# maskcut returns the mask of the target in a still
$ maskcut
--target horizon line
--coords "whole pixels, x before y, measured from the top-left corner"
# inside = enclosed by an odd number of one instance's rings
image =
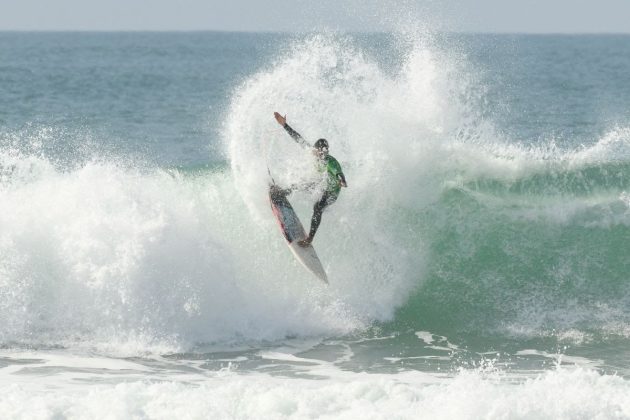
[[[249,30],[227,29],[4,29],[0,28],[0,33],[183,33],[231,33],[254,34],[285,34],[289,35],[302,34],[309,34],[322,32],[317,30],[305,31],[279,30]],[[606,31],[559,31],[555,32],[551,31],[547,32],[529,31],[488,31],[466,30],[437,30],[432,32],[437,33],[471,35],[565,35],[569,36],[574,35],[630,35],[630,31],[626,32]],[[397,33],[397,31],[387,30],[330,30],[330,32],[352,34],[380,34]]]

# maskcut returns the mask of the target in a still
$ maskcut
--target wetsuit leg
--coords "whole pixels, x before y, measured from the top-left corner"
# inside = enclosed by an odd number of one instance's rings
[[[309,237],[312,241],[321,222],[322,214],[325,208],[336,201],[337,196],[329,194],[328,192],[325,192],[320,200],[316,202],[314,206],[309,235]]]

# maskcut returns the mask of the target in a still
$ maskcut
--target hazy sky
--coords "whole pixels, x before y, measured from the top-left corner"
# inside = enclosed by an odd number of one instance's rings
[[[324,28],[339,30],[389,30],[407,25],[445,30],[485,32],[551,32],[555,33],[588,32],[619,32],[630,33],[630,0],[395,0],[225,0],[0,0],[0,30],[220,30],[253,31],[309,31]]]

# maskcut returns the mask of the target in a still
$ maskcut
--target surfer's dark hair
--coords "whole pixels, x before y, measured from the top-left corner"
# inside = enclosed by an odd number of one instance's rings
[[[329,146],[327,140],[323,138],[321,138],[317,140],[314,145],[314,148],[319,149],[329,149]]]

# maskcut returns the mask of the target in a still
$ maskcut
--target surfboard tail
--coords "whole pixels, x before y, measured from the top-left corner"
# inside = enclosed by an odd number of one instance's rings
[[[326,284],[328,284],[328,279],[322,264],[317,255],[316,251],[312,245],[305,247],[298,245],[298,241],[306,238],[306,233],[301,222],[287,198],[285,194],[275,186],[271,186],[269,190],[269,197],[273,214],[277,220],[282,233],[286,240],[291,251],[297,260],[307,269]]]

